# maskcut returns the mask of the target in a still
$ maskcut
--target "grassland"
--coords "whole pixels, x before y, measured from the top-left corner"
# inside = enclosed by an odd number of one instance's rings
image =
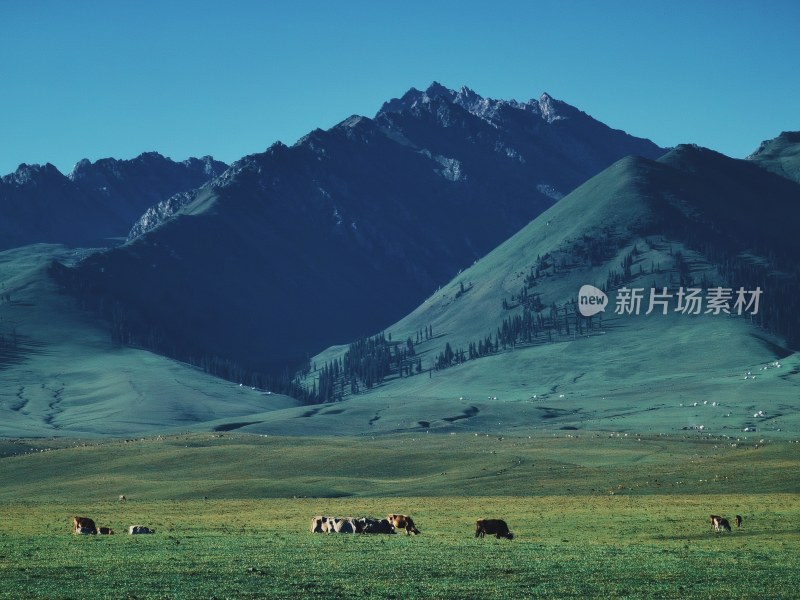
[[[800,499],[800,444],[784,441],[763,444],[700,435],[639,437],[611,434],[577,436],[563,432],[554,436],[398,435],[328,438],[196,434],[125,441],[5,440],[0,446],[0,512],[0,598],[557,598],[618,597],[641,598],[795,598],[800,581]],[[327,536],[308,533],[310,518],[316,514],[383,516],[391,511],[412,514],[422,536]],[[120,530],[138,522],[156,528],[156,536],[73,536],[69,522],[75,513]],[[474,539],[474,521],[481,517],[504,517],[515,534],[515,540]],[[728,533],[713,533],[707,520],[710,513],[744,516],[744,528]]]

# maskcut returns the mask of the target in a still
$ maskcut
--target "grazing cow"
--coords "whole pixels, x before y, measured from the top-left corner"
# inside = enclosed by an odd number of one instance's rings
[[[139,525],[131,525],[129,528],[129,535],[142,534],[154,534],[155,530],[145,526]]]
[[[355,525],[356,523],[357,532],[368,534],[395,534],[394,526],[386,519],[377,519],[366,517],[355,520]]]
[[[497,539],[504,537],[510,540],[513,539],[513,533],[509,531],[508,527],[505,521],[500,519],[481,519],[476,522],[476,530],[475,537],[483,537],[487,534],[491,535],[495,534]]]
[[[120,495],[119,497],[119,501],[123,502],[126,501],[126,496],[124,495]]]
[[[366,529],[372,525],[377,520],[369,517],[360,517],[353,521],[357,533],[367,533]]]
[[[333,518],[333,528],[336,533],[355,533],[356,531],[355,527],[350,519],[342,518]]]
[[[75,532],[76,534],[81,535],[93,535],[97,533],[97,531],[95,531],[87,527],[79,527]]]
[[[365,533],[388,534],[395,534],[396,532],[394,526],[386,519],[382,519],[369,526]]]
[[[719,531],[722,529],[730,532],[731,528],[728,520],[720,516],[716,515],[711,515],[710,518],[712,525],[714,531]]]
[[[735,520],[737,527],[741,527],[742,525],[742,518],[740,515],[736,515]]]
[[[114,533],[112,529],[108,527],[100,527],[98,531],[100,535],[111,535]]]
[[[316,516],[312,519],[311,526],[311,533],[323,533],[323,526],[327,521],[327,517],[320,516]]]
[[[97,528],[94,521],[91,518],[74,516],[73,521],[73,527],[76,534],[97,534]]]
[[[335,533],[334,524],[333,518],[328,517],[322,523],[322,532],[328,534]]]
[[[420,532],[415,526],[413,521],[410,516],[394,514],[390,514],[386,518],[395,529],[403,529],[406,531],[406,535],[410,535],[412,533],[417,536]]]

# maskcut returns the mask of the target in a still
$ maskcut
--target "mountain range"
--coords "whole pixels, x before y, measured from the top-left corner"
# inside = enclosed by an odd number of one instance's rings
[[[265,152],[243,158],[197,186],[163,194],[126,224],[127,242],[101,251],[38,245],[0,252],[0,407],[6,432],[106,434],[193,429],[263,433],[430,431],[505,433],[513,429],[651,431],[691,430],[723,435],[756,430],[780,437],[800,430],[800,412],[792,402],[800,385],[800,319],[797,227],[800,221],[800,134],[788,131],[764,143],[744,161],[689,144],[667,150],[610,128],[548,95],[525,103],[486,99],[465,88],[456,92],[436,84],[387,102],[373,118],[352,117],[327,131],[315,130],[290,147],[277,143]],[[580,315],[578,289],[589,284],[608,296],[605,310],[589,318]],[[703,308],[696,314],[678,311],[685,290],[699,289]],[[737,312],[734,301],[737,289],[761,292],[758,306]],[[705,312],[713,289],[731,289],[726,310]],[[630,289],[643,291],[641,312],[616,310]],[[337,402],[311,408],[273,392],[283,390],[307,402]],[[275,372],[303,364],[298,378]],[[670,306],[647,307],[654,292]]]
[[[207,156],[200,159],[193,158],[180,162],[176,162],[150,151],[130,160],[102,159],[93,163],[86,159],[79,161],[68,175],[63,175],[53,164],[37,165],[21,164],[16,171],[0,178],[0,250],[36,243],[59,243],[74,246],[106,246],[109,238],[127,237],[132,224],[151,206],[180,192],[196,188],[226,170],[226,165]]]
[[[226,376],[293,368],[323,348],[368,334],[402,316],[461,269],[467,267],[589,177],[630,153],[655,158],[664,151],[650,142],[607,127],[574,108],[547,95],[525,103],[486,99],[465,88],[456,92],[434,83],[426,91],[413,90],[385,104],[372,119],[354,115],[327,131],[314,130],[290,148],[278,142],[263,153],[245,157],[201,187],[155,206],[133,227],[133,236],[124,246],[89,257],[72,270],[57,270],[61,282],[113,322],[117,339],[186,360]]]

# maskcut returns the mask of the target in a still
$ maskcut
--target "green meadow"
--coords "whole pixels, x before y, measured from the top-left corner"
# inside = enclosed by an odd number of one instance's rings
[[[703,598],[796,598],[800,583],[800,500],[800,444],[785,440],[763,443],[700,435],[625,436],[612,433],[573,434],[560,432],[506,437],[469,434],[392,435],[351,437],[292,437],[205,433],[121,440],[7,439],[0,443],[0,512],[0,598]],[[315,514],[382,517],[389,513],[412,514],[421,536],[312,535],[309,522]],[[476,518],[505,518],[515,535],[513,540],[473,537]],[[116,531],[114,536],[76,536],[71,533],[72,515],[88,516]],[[713,533],[708,516],[744,516],[743,528]],[[156,535],[130,536],[124,532],[132,523],[154,527]]]

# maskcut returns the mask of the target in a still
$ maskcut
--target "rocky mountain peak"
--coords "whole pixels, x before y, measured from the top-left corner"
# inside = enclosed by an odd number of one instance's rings
[[[44,165],[23,163],[18,166],[16,171],[2,178],[2,183],[19,186],[23,186],[32,184],[35,185],[41,180],[50,180],[63,178],[63,174],[53,165],[49,162]]]

